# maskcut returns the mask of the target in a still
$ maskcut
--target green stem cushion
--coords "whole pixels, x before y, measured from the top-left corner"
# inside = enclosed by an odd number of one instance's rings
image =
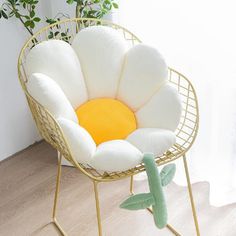
[[[150,193],[142,193],[134,195],[125,200],[119,207],[130,210],[138,210],[147,208],[152,206],[153,214],[154,221],[156,226],[161,229],[165,227],[167,223],[167,211],[166,202],[163,190],[163,186],[165,186],[170,183],[174,176],[176,169],[175,164],[170,164],[165,166],[162,170],[160,174],[159,173],[155,159],[153,154],[149,153],[144,154],[143,161],[144,162],[148,178]]]

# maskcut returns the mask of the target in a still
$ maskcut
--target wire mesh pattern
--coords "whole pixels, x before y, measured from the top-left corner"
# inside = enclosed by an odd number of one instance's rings
[[[39,131],[43,138],[65,157],[69,161],[76,167],[89,177],[94,180],[102,182],[112,181],[137,174],[145,170],[144,164],[142,163],[133,168],[126,171],[118,172],[104,172],[93,169],[91,166],[81,164],[76,161],[71,154],[69,147],[61,129],[57,122],[47,109],[40,104],[28,93],[27,89],[28,75],[26,74],[25,65],[26,58],[31,49],[37,44],[45,40],[58,39],[71,43],[77,32],[86,27],[97,25],[102,25],[114,28],[123,36],[130,46],[132,46],[141,42],[137,37],[126,29],[120,26],[110,22],[102,20],[84,18],[82,19],[77,18],[73,19],[68,19],[43,28],[28,40],[21,51],[18,62],[18,73],[21,84],[24,91],[35,122]],[[184,76],[178,72],[170,68],[169,69],[169,80],[172,86],[176,88],[181,96],[183,109],[180,123],[176,131],[176,144],[160,157],[156,157],[156,162],[160,165],[165,164],[182,156],[187,152],[194,142],[198,129],[199,117],[198,104],[195,91],[189,80]]]

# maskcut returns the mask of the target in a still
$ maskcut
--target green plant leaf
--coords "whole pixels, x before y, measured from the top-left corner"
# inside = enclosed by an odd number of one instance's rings
[[[154,204],[154,199],[152,194],[150,193],[140,193],[142,194],[137,194],[132,196],[127,199],[122,203],[121,202],[120,208],[122,208],[130,210],[134,210],[145,209],[149,207],[149,206]]]
[[[103,9],[105,9],[109,11],[110,9],[111,11],[112,6],[110,2],[109,1],[105,1],[102,5]]]
[[[161,181],[162,186],[165,186],[169,184],[172,180],[175,174],[176,170],[176,165],[174,164],[169,164],[164,167],[163,168],[160,173]]]
[[[9,14],[9,18],[14,16],[14,11],[11,11]]]
[[[75,1],[73,0],[68,0],[66,2],[69,4],[71,4]]]
[[[30,17],[33,18],[35,15],[35,11],[31,11],[30,13]]]
[[[27,27],[29,27],[31,25],[31,21],[27,21],[23,24]]]
[[[117,3],[113,2],[112,4],[115,9],[118,9],[119,7]]]
[[[18,18],[21,16],[18,12],[15,12],[15,17]]]
[[[47,23],[52,24],[53,24],[57,22],[55,19],[47,18],[46,21]]]
[[[13,0],[8,0],[8,2],[10,2],[13,6],[15,3],[15,1]]]
[[[38,22],[41,20],[39,17],[35,17],[33,20],[33,21]]]
[[[31,20],[30,27],[32,30],[35,26],[35,23],[32,21]]]
[[[50,31],[49,36],[48,34],[48,39],[52,39],[53,37],[53,32]]]
[[[8,18],[7,14],[3,11],[2,10],[2,15],[5,19],[9,19]]]

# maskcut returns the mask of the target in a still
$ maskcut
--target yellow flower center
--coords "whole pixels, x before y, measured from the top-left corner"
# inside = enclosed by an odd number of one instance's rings
[[[97,99],[93,99],[83,104],[78,108],[76,109],[76,113],[79,120],[79,124],[88,131],[94,140],[97,145],[103,142],[111,140],[120,139],[124,139],[132,132],[137,128],[136,118],[134,113],[128,106],[121,102],[115,99],[107,98],[101,98]]]

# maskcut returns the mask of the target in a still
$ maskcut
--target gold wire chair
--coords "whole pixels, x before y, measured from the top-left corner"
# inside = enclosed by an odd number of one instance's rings
[[[27,99],[29,106],[38,129],[43,138],[54,148],[60,153],[58,160],[58,169],[56,187],[53,210],[53,221],[63,235],[67,235],[58,222],[56,216],[57,203],[59,191],[61,172],[61,164],[62,156],[64,157],[84,174],[92,180],[94,187],[96,205],[98,228],[98,235],[102,236],[102,230],[100,214],[100,208],[98,194],[98,183],[114,181],[130,177],[130,193],[133,194],[133,176],[146,170],[142,162],[134,168],[126,171],[109,173],[99,171],[90,167],[77,162],[71,154],[69,147],[61,129],[57,122],[47,109],[40,104],[28,93],[26,84],[28,80],[25,70],[25,64],[26,58],[30,50],[37,44],[41,42],[52,38],[64,40],[71,44],[74,37],[82,28],[95,25],[104,25],[115,29],[122,34],[129,44],[134,45],[141,42],[136,36],[126,29],[118,25],[108,21],[95,19],[83,18],[76,18],[74,19],[68,19],[43,28],[32,36],[25,44],[22,49],[18,61],[18,73],[19,79]],[[192,145],[196,137],[199,123],[199,114],[197,98],[195,91],[190,81],[184,76],[173,69],[169,68],[169,80],[173,86],[177,89],[181,96],[183,109],[180,123],[176,131],[176,144],[172,147],[164,154],[155,159],[159,166],[175,160],[182,157],[184,165],[193,217],[197,236],[200,236],[200,234],[196,212],[193,197],[188,169],[186,158],[186,153]],[[173,227],[168,224],[167,227],[174,235],[180,235]]]

